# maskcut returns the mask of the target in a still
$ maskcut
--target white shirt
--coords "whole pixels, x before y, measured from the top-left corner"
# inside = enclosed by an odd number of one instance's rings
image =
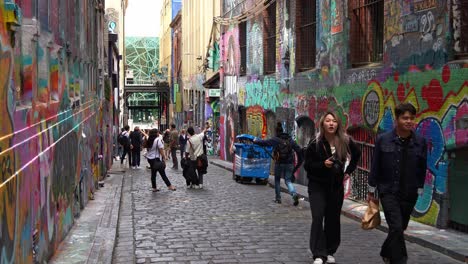
[[[191,160],[195,160],[200,156],[203,154],[203,143],[204,133],[199,133],[201,134],[197,134],[190,137],[186,146],[186,149],[189,154],[189,156]]]
[[[164,149],[164,145],[161,139],[159,137],[154,140],[153,145],[147,152],[147,153],[146,157],[149,159],[161,158],[161,156],[159,150],[160,149]]]

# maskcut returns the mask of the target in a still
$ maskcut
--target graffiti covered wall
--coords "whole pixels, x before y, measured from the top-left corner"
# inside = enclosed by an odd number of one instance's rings
[[[417,132],[428,139],[428,166],[424,194],[418,200],[413,216],[417,221],[438,226],[446,226],[448,221],[448,180],[451,176],[448,168],[451,161],[447,151],[468,146],[468,129],[465,124],[468,117],[468,61],[453,61],[453,54],[458,48],[453,40],[459,38],[459,29],[452,30],[452,25],[461,23],[458,9],[448,1],[384,1],[384,51],[381,64],[358,68],[351,68],[349,60],[349,35],[348,2],[343,0],[317,1],[316,69],[299,73],[295,67],[295,53],[296,10],[295,1],[277,0],[277,51],[276,74],[263,76],[262,67],[263,51],[257,48],[263,42],[261,14],[247,21],[247,73],[244,84],[229,81],[230,86],[238,87],[237,99],[234,105],[229,97],[221,106],[222,110],[239,113],[236,109],[242,106],[246,108],[248,125],[245,130],[238,132],[272,137],[271,119],[285,123],[292,121],[288,111],[293,111],[296,122],[288,131],[301,145],[305,145],[314,133],[310,126],[317,126],[316,122],[326,110],[335,110],[349,130],[360,129],[371,135],[365,142],[371,144],[378,133],[392,129],[395,118],[393,112],[396,105],[403,102],[411,102],[417,109]],[[296,176],[302,185],[307,183],[306,175],[302,172]],[[290,65],[284,64],[285,50],[289,50]],[[220,138],[228,144],[227,134],[224,130]],[[238,74],[230,74],[225,81],[238,78]],[[252,2],[247,1],[240,10],[246,10]],[[236,32],[236,25],[231,25],[228,32]],[[304,134],[304,119],[308,125]],[[228,137],[234,139],[237,132]],[[235,47],[240,43],[229,44]],[[252,56],[259,57],[252,61]],[[228,1],[231,5],[236,1]]]
[[[104,124],[112,124],[113,108],[113,98],[99,81],[98,68],[103,65],[103,39],[104,19],[102,10],[95,9],[91,1],[81,1],[67,8],[57,0],[39,2],[33,1],[22,1],[18,3],[0,0],[0,206],[0,263],[43,263],[53,254],[74,223],[74,218],[93,196],[98,182],[112,163],[112,146],[106,142],[112,142],[112,127]],[[33,18],[37,4],[39,11],[39,19]]]

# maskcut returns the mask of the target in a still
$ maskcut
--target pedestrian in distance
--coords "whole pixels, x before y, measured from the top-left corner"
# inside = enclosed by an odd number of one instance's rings
[[[391,131],[384,133],[377,138],[375,145],[370,175],[368,180],[369,188],[368,201],[372,200],[377,203],[379,198],[383,208],[386,221],[389,227],[389,231],[387,237],[382,246],[380,254],[385,263],[398,264],[407,263],[408,257],[404,237],[404,231],[408,226],[411,214],[418,198],[423,192],[427,166],[427,147],[426,140],[414,132],[416,110],[414,106],[408,103],[399,104],[395,109],[395,128]]]
[[[123,153],[121,159],[121,165],[122,165],[127,154],[128,154],[128,163],[130,167],[131,165],[131,149],[130,132],[130,128],[127,124],[123,129],[124,129],[119,136],[119,144],[121,144],[123,148]]]
[[[313,255],[314,260],[313,264],[331,263],[335,263],[334,255],[340,244],[341,235],[340,228],[340,218],[344,195],[344,190],[343,181],[356,169],[358,160],[360,159],[361,152],[350,136],[346,134],[343,125],[336,114],[332,112],[327,112],[321,118],[319,124],[319,132],[316,137],[309,144],[306,149],[305,160],[304,167],[307,173],[308,181],[308,192],[312,217],[311,231],[310,236],[310,249]],[[349,165],[345,166],[348,159]]]
[[[179,137],[179,144],[180,148],[181,158],[182,160],[184,157],[184,155],[186,148],[187,141],[188,139],[185,129],[182,129],[180,134]]]
[[[302,150],[298,144],[282,129],[282,124],[278,122],[276,129],[276,136],[270,139],[266,140],[255,139],[252,143],[262,146],[273,146],[273,158],[275,161],[275,203],[281,203],[281,178],[283,178],[288,188],[289,193],[292,197],[294,206],[299,205],[299,199],[292,181],[295,170],[303,163],[303,155]],[[295,169],[294,163],[295,160],[294,155],[295,151],[298,166]]]
[[[161,177],[165,183],[169,190],[175,191],[176,187],[172,185],[167,176],[165,172],[166,167],[165,162],[166,159],[164,149],[164,144],[159,136],[159,133],[157,129],[150,130],[148,138],[146,142],[146,148],[148,149],[146,157],[151,168],[151,177],[152,191],[155,192],[159,191],[156,185],[156,176],[159,171]]]
[[[170,141],[169,145],[173,164],[172,169],[177,170],[178,170],[178,166],[177,151],[179,148],[179,133],[176,129],[176,125],[175,124],[171,124],[170,137]]]
[[[166,154],[165,156],[168,160],[170,157],[170,140],[171,142],[170,135],[170,130],[168,129],[166,129],[162,136],[164,145],[165,153]]]
[[[187,186],[190,188],[199,189],[203,189],[203,176],[206,172],[207,163],[206,156],[203,151],[203,140],[205,136],[205,131],[210,127],[205,127],[205,129],[198,134],[195,134],[195,131],[193,127],[188,127],[187,131],[190,136],[187,142],[187,156],[189,160],[190,158],[190,163],[188,175],[191,179],[191,185]],[[203,166],[199,166],[199,162],[203,163]]]
[[[134,131],[131,132],[129,137],[130,137],[131,146],[130,144],[131,151],[131,156],[132,160],[131,165],[133,169],[141,168],[140,167],[140,160],[142,147],[143,139],[143,135],[138,126],[135,126]]]

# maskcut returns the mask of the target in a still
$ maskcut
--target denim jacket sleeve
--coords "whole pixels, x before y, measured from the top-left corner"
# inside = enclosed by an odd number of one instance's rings
[[[427,164],[427,144],[425,139],[423,138],[421,138],[422,146],[422,151],[419,162],[418,167],[421,168],[419,175],[417,176],[418,184],[418,188],[423,188],[426,176]]]
[[[261,146],[274,146],[272,147],[276,146],[277,142],[274,138],[270,138],[272,139],[263,140],[257,139],[253,141],[253,143]]]
[[[383,137],[379,136],[376,141],[375,144],[372,162],[371,167],[371,169],[368,180],[369,190],[370,192],[374,192],[377,185],[377,176],[380,171],[380,149],[382,138]]]

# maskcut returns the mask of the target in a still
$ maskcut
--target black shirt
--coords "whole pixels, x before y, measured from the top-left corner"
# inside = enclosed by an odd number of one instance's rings
[[[410,138],[411,137],[405,138],[398,137],[401,144],[401,156],[400,169],[400,174],[399,185],[400,193],[405,194],[406,194],[408,190],[407,181],[408,174],[407,169],[408,153]]]

